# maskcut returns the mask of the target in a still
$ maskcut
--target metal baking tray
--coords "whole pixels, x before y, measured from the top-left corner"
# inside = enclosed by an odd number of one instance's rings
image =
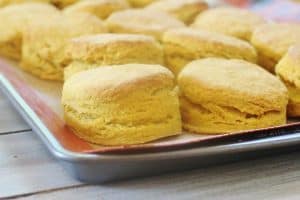
[[[59,127],[65,130],[65,127],[61,127],[58,121],[52,117],[52,113],[39,104],[38,97],[26,89],[26,84],[32,84],[39,87],[44,83],[31,82],[21,81],[17,76],[28,77],[30,81],[34,79],[14,66],[0,58],[0,87],[18,111],[30,125],[35,133],[40,137],[49,150],[68,170],[75,177],[81,181],[91,183],[97,183],[141,176],[146,176],[176,171],[196,168],[218,163],[241,159],[250,156],[259,156],[269,153],[280,152],[284,149],[297,147],[300,143],[300,123],[296,122],[280,127],[274,127],[237,133],[218,136],[207,137],[197,140],[171,144],[167,142],[161,142],[135,146],[109,147],[93,147],[95,150],[86,149],[85,143],[78,142],[72,133],[63,134],[59,136],[54,134],[55,130]],[[29,103],[28,98],[35,101],[33,105]],[[51,97],[46,96],[49,100],[51,105]],[[47,120],[51,123],[51,127],[47,124]],[[47,91],[53,90],[47,86]],[[67,146],[63,141],[67,141]]]

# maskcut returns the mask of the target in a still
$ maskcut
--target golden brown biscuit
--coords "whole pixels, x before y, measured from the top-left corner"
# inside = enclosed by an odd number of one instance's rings
[[[200,14],[195,20],[191,27],[193,28],[202,30],[203,29],[215,32],[220,33],[239,38],[245,40],[250,41],[253,32],[256,27],[267,22],[263,18],[256,14],[244,9],[229,7],[218,7],[216,8],[210,9]]]
[[[144,7],[154,2],[159,1],[157,0],[127,0],[130,4],[131,6],[141,8],[139,7]]]
[[[19,60],[21,56],[22,38],[23,33],[26,26],[31,23],[35,21],[44,21],[50,16],[59,14],[59,12],[56,8],[52,6],[47,4],[37,3],[28,3],[24,4],[11,5],[6,7],[0,10],[0,17],[1,21],[0,26],[0,55],[8,57],[12,59]]]
[[[196,30],[188,28],[180,29],[172,30],[166,32],[163,38],[163,42],[165,53],[165,60],[168,67],[173,73],[178,74],[185,65],[190,62],[197,59],[209,57],[215,57],[232,58],[243,59],[255,63],[257,58],[255,49],[248,43],[242,40],[228,36],[212,32]]]
[[[257,65],[241,60],[230,60],[219,58],[208,58],[192,62],[186,66],[178,76],[178,82],[181,92],[180,96],[181,110],[183,121],[183,126],[186,130],[202,134],[219,134],[281,125],[286,123],[286,108],[288,101],[287,89],[279,79]]]
[[[174,77],[170,71],[162,66],[156,65],[129,64],[121,66],[110,66],[97,68],[78,73],[73,76],[65,82],[62,94],[62,102],[64,109],[66,123],[73,129],[78,136],[92,143],[107,145],[122,145],[139,144],[174,135],[180,134],[181,130],[181,122],[178,97],[175,87]]]
[[[74,14],[56,16],[52,18],[48,18],[46,22],[36,23],[32,23],[24,33],[23,42],[23,52],[21,62],[21,67],[25,70],[43,79],[54,80],[63,80],[63,68],[69,64],[70,60],[65,51],[67,45],[71,38],[84,35],[102,33],[107,31],[103,24],[103,22],[95,16],[83,13]]]
[[[276,73],[283,81],[287,87],[289,92],[289,99],[290,97],[288,108],[288,115],[293,117],[298,116],[300,116],[300,42],[298,45],[292,46],[282,59],[279,62],[276,66]]]
[[[252,37],[251,42],[256,48],[258,53],[258,63],[273,73],[276,64],[284,55],[287,51],[289,47],[295,44],[300,43],[300,24],[287,24],[271,23],[269,24],[261,25],[255,30]]]
[[[65,80],[74,74],[91,68],[108,65],[115,65],[132,63],[151,64],[158,64],[163,65],[164,63],[163,50],[161,46],[155,39],[150,36],[139,35],[131,34],[98,34],[100,35],[83,36],[72,40],[67,51],[73,61],[65,68],[64,72],[64,76]]]
[[[161,0],[163,1],[158,1],[153,3],[146,7],[146,9],[161,10],[169,13],[185,23],[188,24],[192,23],[197,15],[208,8],[208,4],[203,0]]]
[[[64,10],[64,12],[86,12],[95,15],[101,19],[105,19],[114,12],[130,8],[126,0],[84,0],[67,7]]]
[[[106,21],[107,25],[111,32],[116,33],[132,33],[149,35],[154,37],[159,40],[160,40],[164,32],[170,29],[183,27],[186,25],[180,21],[165,12],[149,10],[132,9],[113,13]]]

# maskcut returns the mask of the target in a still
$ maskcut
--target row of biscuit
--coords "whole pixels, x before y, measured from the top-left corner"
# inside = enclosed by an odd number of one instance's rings
[[[201,134],[219,134],[282,125],[286,123],[286,108],[288,101],[287,90],[283,83],[274,76],[260,67],[256,65],[243,60],[218,58],[206,58],[191,62],[180,72],[176,80],[171,72],[166,68],[160,65],[142,64],[129,64],[98,67],[78,73],[72,76],[65,82],[62,93],[62,102],[65,114],[66,123],[73,129],[78,136],[90,142],[105,145],[123,145],[144,143],[157,139],[182,133],[182,127],[188,131]]]
[[[289,116],[300,116],[299,76],[299,47],[295,46],[288,51],[289,47],[300,42],[299,25],[268,23],[262,18],[246,10],[226,7],[208,9],[206,4],[200,0],[160,0],[142,9],[129,9],[128,5],[120,8],[120,1],[108,1],[118,6],[105,7],[107,0],[79,1],[61,12],[48,4],[25,4],[8,6],[0,10],[0,18],[4,23],[0,25],[0,54],[20,61],[20,67],[30,73],[47,80],[65,80],[62,101],[64,107],[66,123],[81,137],[93,143],[108,145],[133,144],[148,142],[156,139],[181,133],[181,127],[189,131],[201,134],[216,134],[267,127],[285,124],[288,99],[286,85],[290,94],[288,109]],[[270,73],[275,71],[282,81]],[[259,65],[269,70],[269,73]]]

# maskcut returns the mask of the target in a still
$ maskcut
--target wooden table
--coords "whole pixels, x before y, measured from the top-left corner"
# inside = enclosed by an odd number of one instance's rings
[[[139,199],[232,199],[300,199],[300,152],[297,152],[260,159],[228,164],[221,166],[217,166],[190,171],[135,180],[125,181],[101,185],[89,185],[81,183],[73,179],[63,167],[49,154],[44,146],[12,107],[0,91],[0,199],[4,198],[13,199],[41,199],[45,200],[50,199],[83,199],[87,200],[92,199],[131,199],[129,200]]]

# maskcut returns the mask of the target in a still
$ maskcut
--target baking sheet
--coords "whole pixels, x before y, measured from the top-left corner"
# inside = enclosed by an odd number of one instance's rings
[[[4,92],[18,111],[30,125],[33,129],[35,134],[39,136],[53,156],[54,155],[75,178],[81,181],[91,183],[101,183],[114,180],[118,180],[142,176],[157,175],[163,173],[192,169],[214,164],[249,158],[281,153],[287,151],[293,150],[299,147],[300,141],[300,126],[297,119],[286,126],[229,135],[213,136],[203,136],[188,134],[175,138],[169,138],[151,143],[142,145],[111,147],[104,147],[94,146],[81,140],[72,133],[65,125],[62,116],[62,112],[59,100],[62,84],[40,80],[16,68],[16,63],[0,58],[0,87]],[[274,19],[274,15],[278,16],[281,12],[273,12],[274,8],[287,11],[288,7],[283,8],[278,5],[288,1],[280,0],[276,1],[268,0],[257,1],[251,0],[227,0],[227,2],[233,3],[239,6],[254,9],[270,19]],[[262,4],[255,7],[251,6],[253,2],[278,2],[277,6],[270,6],[266,4]],[[299,21],[300,18],[295,18],[288,12],[284,12],[289,15],[288,19],[292,18]],[[218,0],[210,1],[211,2],[220,2]],[[267,16],[271,13],[272,16]]]
[[[235,137],[247,135],[264,133],[264,137],[268,137],[267,131],[271,132],[280,128],[287,128],[300,126],[300,122],[296,121],[291,122],[287,125],[262,129],[239,132],[219,135],[201,135],[188,133],[184,133],[178,136],[174,136],[149,143],[136,145],[120,146],[102,146],[89,143],[81,139],[74,134],[71,129],[68,128],[63,119],[62,107],[60,103],[62,83],[42,80],[35,77],[23,71],[17,67],[17,64],[2,58],[0,60],[0,71],[10,83],[32,110],[33,110],[40,120],[59,143],[66,149],[73,152],[92,153],[115,153],[134,152],[157,151],[161,151],[173,149],[187,148],[191,146],[205,144],[208,142],[220,142]]]

